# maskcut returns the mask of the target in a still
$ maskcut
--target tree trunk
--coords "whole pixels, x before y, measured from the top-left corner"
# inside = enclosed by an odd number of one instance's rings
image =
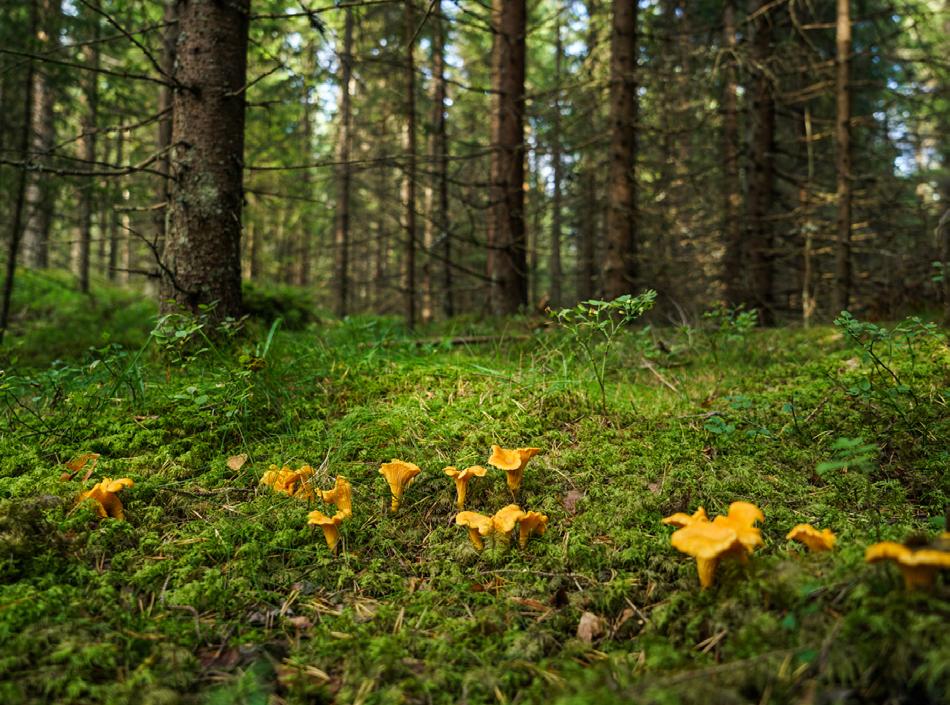
[[[637,273],[636,258],[637,236],[637,205],[636,178],[638,101],[636,79],[637,49],[637,3],[623,0],[614,0],[612,23],[610,80],[610,140],[607,222],[607,248],[604,271],[605,294],[609,300],[633,291]]]
[[[405,65],[406,85],[406,113],[405,142],[406,162],[403,188],[405,213],[406,261],[405,298],[405,310],[407,326],[411,329],[415,327],[416,321],[416,143],[414,35],[416,30],[414,7],[414,0],[405,0],[405,17],[406,61]]]
[[[560,14],[556,22],[555,61],[555,81],[556,91],[553,109],[552,132],[553,209],[550,242],[551,247],[549,265],[551,283],[549,306],[553,309],[560,308],[562,301],[562,270],[560,249],[562,234],[562,172],[561,139],[561,110],[560,93],[562,50]]]
[[[491,210],[488,223],[488,275],[491,282],[491,308],[496,315],[511,314],[526,306],[528,297],[524,211],[524,108],[526,8],[525,0],[492,0],[493,45],[492,70],[493,103],[491,117]]]
[[[17,187],[13,218],[11,222],[2,299],[0,303],[0,344],[2,344],[5,333],[8,327],[18,251],[22,234],[21,226],[24,212],[27,177],[27,170],[25,166],[20,169]],[[29,155],[33,105],[34,75],[35,68],[32,60],[27,60],[21,133],[18,147],[23,163],[27,164]],[[37,8],[35,0],[30,7],[30,35],[35,37],[37,25]]]
[[[162,114],[158,122],[157,145],[159,153],[162,155],[156,163],[156,168],[162,175],[159,180],[157,197],[162,206],[155,211],[154,219],[156,254],[162,257],[168,226],[168,212],[172,188],[172,183],[169,177],[171,173],[171,145],[173,129],[173,93],[169,85],[162,85],[159,90],[159,110]],[[177,46],[179,35],[179,16],[177,0],[165,0],[164,19],[166,26],[163,31],[161,67],[168,78],[174,75]]]
[[[77,261],[79,288],[84,293],[89,291],[91,234],[92,218],[96,193],[96,181],[90,177],[82,183],[80,192],[79,215],[79,233]],[[98,115],[98,73],[90,71],[85,78],[84,97],[85,108],[82,120],[82,136],[79,142],[80,157],[84,162],[84,168],[91,172],[95,170]],[[99,44],[95,41],[88,48],[90,54],[88,64],[95,69],[99,69],[100,59]],[[99,17],[95,17],[94,41],[100,37]]]
[[[598,223],[599,213],[597,205],[597,153],[593,147],[589,147],[581,157],[581,187],[583,196],[580,211],[579,232],[580,236],[577,277],[577,292],[579,300],[589,300],[597,294],[597,273],[598,269],[597,250]],[[596,48],[598,44],[598,33],[595,19],[598,12],[598,3],[593,0],[587,0],[585,6],[588,19],[586,43],[585,78],[592,80],[597,75]],[[595,129],[600,126],[596,120],[599,111],[595,103],[588,106]]]
[[[44,268],[48,266],[50,229],[54,210],[55,195],[53,187],[54,182],[49,175],[39,171],[28,173],[26,196],[26,220],[22,237],[25,263],[30,268]],[[53,114],[55,98],[51,77],[42,65],[33,69],[32,149],[31,162],[43,165],[55,144],[55,123]],[[61,16],[60,0],[40,0],[39,15],[42,26],[35,32],[36,52],[43,54],[52,51],[59,45],[59,28]]]
[[[722,104],[723,108],[723,208],[725,249],[723,267],[727,302],[734,307],[742,302],[746,295],[743,261],[743,249],[741,219],[741,192],[739,168],[739,131],[737,101],[738,86],[737,67],[736,0],[727,0],[724,4],[723,17],[724,28],[723,43],[726,54],[723,61],[724,79]]]
[[[851,288],[851,202],[852,198],[851,177],[850,115],[851,109],[850,80],[851,31],[850,0],[837,0],[836,43],[836,114],[835,133],[837,193],[835,265],[835,282],[833,298],[833,311],[835,315],[848,308]]]
[[[434,166],[437,171],[436,184],[437,195],[436,224],[442,244],[443,308],[446,317],[452,317],[455,312],[453,284],[451,228],[449,224],[448,183],[448,145],[446,123],[447,84],[445,74],[445,57],[446,25],[442,15],[441,0],[434,0],[432,19],[434,23],[433,32],[433,76],[435,83],[434,106]]]
[[[353,17],[351,8],[346,6],[345,11],[343,44],[340,56],[340,106],[337,142],[337,181],[339,188],[334,237],[334,260],[335,310],[338,316],[343,317],[349,313],[349,239],[351,175],[350,155],[352,138],[351,131],[352,38],[353,34]]]
[[[239,316],[242,310],[240,254],[243,184],[246,61],[248,38],[249,0],[231,0],[227,3],[179,0],[179,37],[175,79],[182,85],[175,87],[173,101],[173,189],[170,204],[170,230],[166,240],[161,298],[165,312],[180,307],[198,313],[200,306],[217,302],[214,317]]]
[[[751,150],[751,170],[748,211],[750,252],[751,258],[752,302],[759,312],[760,323],[770,325],[775,321],[772,294],[773,266],[773,228],[770,218],[770,206],[774,199],[774,168],[773,163],[775,120],[775,106],[772,88],[766,68],[771,52],[771,15],[765,10],[772,0],[758,0],[753,28],[753,59],[756,70],[753,92],[754,123]]]
[[[120,213],[117,207],[123,198],[124,189],[120,180],[116,179],[110,190],[111,196],[111,206],[109,216],[108,279],[113,282],[117,280],[117,274],[120,234]],[[121,166],[124,162],[124,142],[125,132],[121,130],[116,133],[115,140],[115,163]],[[131,237],[131,233],[123,233],[123,237]]]

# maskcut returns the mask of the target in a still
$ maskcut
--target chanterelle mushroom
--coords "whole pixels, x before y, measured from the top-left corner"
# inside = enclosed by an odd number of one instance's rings
[[[491,445],[492,454],[488,460],[489,464],[506,472],[508,487],[512,493],[517,493],[521,485],[525,467],[529,460],[540,452],[540,448],[529,448],[505,449],[497,445]]]
[[[809,524],[798,524],[786,536],[786,540],[795,540],[807,546],[810,551],[815,552],[829,551],[834,547],[836,540],[835,534],[828,529],[825,529],[820,531]]]
[[[303,465],[297,470],[292,470],[288,465],[279,468],[275,465],[271,465],[261,478],[260,484],[269,485],[275,491],[300,498],[313,499],[313,493],[307,483],[314,473],[310,465]]]
[[[541,536],[545,533],[548,521],[548,516],[535,511],[529,511],[524,514],[519,522],[519,545],[524,548],[531,533],[536,533]]]
[[[339,513],[343,514],[345,519],[352,515],[352,502],[351,498],[352,492],[350,483],[345,477],[337,475],[334,487],[330,490],[317,490],[317,495],[325,502],[332,504],[337,507]]]
[[[92,499],[96,501],[96,507],[98,515],[104,518],[108,517],[124,520],[124,508],[116,493],[127,487],[131,487],[135,484],[130,478],[122,478],[114,480],[110,478],[105,478],[95,485],[88,491],[81,494],[79,500]]]
[[[384,476],[388,483],[390,488],[392,497],[391,508],[393,512],[398,510],[405,488],[409,486],[416,475],[420,473],[421,469],[414,464],[393,458],[391,462],[382,464],[378,471]]]
[[[468,528],[470,539],[475,549],[481,551],[484,547],[484,537],[488,536],[494,530],[492,518],[472,511],[464,511],[456,514],[456,524],[460,526],[464,526]]]
[[[706,588],[713,584],[715,572],[720,560],[725,557],[744,557],[747,552],[735,529],[709,522],[696,522],[675,531],[671,537],[671,544],[680,551],[692,556],[696,559],[701,587]]]
[[[444,468],[444,473],[454,479],[457,491],[457,509],[463,510],[467,492],[467,486],[470,480],[474,477],[484,477],[487,473],[487,469],[481,466],[471,466],[460,471],[453,466]]]
[[[337,544],[339,540],[339,524],[346,518],[340,510],[333,517],[329,517],[316,509],[308,514],[308,524],[320,526],[322,529],[328,546],[331,552],[335,552]]]
[[[950,551],[944,550],[942,539],[938,539],[936,545],[926,543],[916,544],[889,542],[884,542],[871,545],[866,550],[866,562],[873,563],[883,560],[895,561],[901,571],[908,589],[926,589],[932,586],[938,570],[950,568]]]
[[[738,538],[745,548],[750,555],[755,548],[763,543],[761,536],[761,530],[754,526],[755,522],[765,520],[763,512],[757,507],[749,502],[737,501],[730,505],[728,515],[715,517],[712,522],[714,525],[729,528],[735,531]]]
[[[699,507],[693,515],[689,515],[682,512],[678,512],[661,520],[661,523],[681,528],[697,522],[708,522],[709,520],[703,507]]]

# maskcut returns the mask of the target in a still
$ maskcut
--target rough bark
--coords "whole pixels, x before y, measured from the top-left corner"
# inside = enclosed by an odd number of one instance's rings
[[[109,212],[109,239],[107,273],[110,281],[116,281],[118,262],[120,237],[131,237],[131,233],[124,233],[120,236],[120,212],[115,206],[122,201],[124,190],[121,182],[117,178],[111,189],[111,206]],[[121,129],[115,136],[115,164],[124,164],[124,145],[125,133]]]
[[[435,0],[432,13],[433,29],[433,76],[435,83],[434,102],[435,122],[433,126],[434,134],[434,166],[437,171],[437,198],[436,221],[442,246],[443,310],[447,317],[453,316],[455,311],[452,262],[452,240],[449,219],[448,186],[448,145],[446,123],[447,84],[445,74],[445,40],[446,26],[442,16],[441,0]]]
[[[727,301],[734,306],[742,302],[745,295],[741,217],[741,193],[739,169],[739,129],[737,99],[738,88],[737,65],[736,0],[725,0],[723,11],[723,39],[724,55],[722,64],[724,75],[722,103],[723,123],[722,141],[723,155],[723,228],[725,249],[723,263],[723,274]]]
[[[405,214],[405,240],[406,244],[405,277],[405,313],[407,325],[411,330],[416,325],[416,132],[414,36],[416,31],[414,7],[414,0],[405,0],[405,23],[406,55],[405,66],[406,88],[406,110],[405,141],[406,163],[403,187]]]
[[[351,128],[352,39],[353,33],[353,17],[351,7],[345,9],[343,44],[340,53],[340,107],[337,140],[337,181],[339,189],[334,232],[334,283],[335,309],[338,316],[346,316],[349,310],[349,240],[351,185],[351,174],[350,155],[352,139]]]
[[[578,266],[577,271],[577,292],[579,300],[589,300],[597,294],[597,276],[598,272],[597,245],[599,214],[597,199],[597,173],[598,167],[596,153],[593,149],[586,149],[581,157],[581,174],[582,206],[580,210]],[[598,44],[598,33],[595,18],[598,13],[598,3],[594,0],[588,0],[585,4],[588,21],[586,41],[585,74],[587,79],[593,79],[597,74],[598,66],[596,48]],[[590,105],[592,120],[596,120],[598,113],[596,105]]]
[[[490,190],[491,210],[488,223],[488,276],[491,282],[491,309],[496,314],[511,314],[526,306],[528,295],[528,276],[526,264],[526,240],[524,218],[524,126],[525,40],[526,0],[492,0],[493,45],[492,56],[492,71],[493,103],[491,117],[491,157]]]
[[[163,253],[168,225],[168,205],[171,199],[172,183],[169,178],[171,171],[171,145],[173,130],[173,94],[170,86],[164,85],[159,88],[159,110],[162,114],[158,121],[157,144],[158,152],[162,155],[156,163],[156,169],[163,175],[159,177],[158,192],[158,203],[165,204],[154,212],[154,225],[157,246],[156,250],[159,255]],[[164,13],[164,20],[167,24],[163,31],[161,63],[162,69],[169,78],[174,72],[179,32],[178,0],[165,0]]]
[[[22,240],[24,261],[27,266],[33,268],[44,268],[48,266],[49,250],[49,238],[55,203],[54,179],[39,171],[28,173],[26,191],[26,218]],[[47,66],[34,67],[33,77],[32,138],[31,161],[36,164],[44,164],[55,143],[55,126],[54,115],[55,93],[52,77]],[[40,54],[54,50],[58,44],[61,9],[59,0],[41,0],[39,4],[39,27],[35,33],[35,48]]]
[[[767,325],[774,322],[774,312],[772,286],[774,262],[773,244],[774,238],[773,227],[770,217],[770,207],[774,199],[774,163],[775,105],[772,87],[767,67],[771,50],[771,14],[767,9],[770,5],[770,0],[756,0],[756,18],[753,24],[753,60],[755,67],[754,82],[752,87],[753,103],[753,136],[751,142],[751,168],[748,209],[751,284],[751,303],[758,309],[760,322]]]
[[[633,291],[637,275],[636,253],[637,247],[637,203],[636,178],[638,98],[636,80],[637,48],[637,3],[615,0],[613,6],[611,45],[610,90],[610,135],[607,222],[606,226],[607,248],[604,271],[605,294],[609,300]]]
[[[17,257],[22,235],[22,224],[25,207],[26,180],[27,168],[21,168],[18,179],[13,217],[10,224],[6,267],[0,311],[0,344],[2,342],[9,323],[9,316],[15,277]],[[28,60],[25,74],[22,122],[18,150],[23,162],[27,163],[30,144],[33,105],[34,75],[35,68],[32,60]],[[30,22],[31,36],[36,34],[37,20],[37,8],[35,0],[30,7]]]
[[[550,250],[549,269],[550,279],[549,306],[556,308],[560,307],[562,300],[562,272],[561,253],[562,223],[562,166],[561,143],[561,111],[560,90],[562,55],[561,25],[559,18],[556,24],[555,59],[555,82],[556,90],[552,123],[552,153],[553,203],[552,224],[550,238]]]
[[[242,207],[246,64],[249,0],[231,0],[227,3],[179,0],[179,37],[175,76],[179,84],[173,94],[173,190],[170,205],[170,230],[166,238],[161,294],[163,311],[181,307],[197,313],[200,306],[216,302],[214,317],[239,316],[242,310],[240,255]]]
[[[89,292],[91,235],[92,217],[95,205],[96,183],[92,178],[85,180],[81,187],[79,207],[79,233],[76,264],[80,291]],[[98,72],[87,72],[83,94],[84,109],[82,120],[82,136],[79,142],[79,153],[86,169],[93,172],[96,156],[98,112]],[[99,69],[100,59],[99,44],[94,42],[89,47],[88,64],[95,69]],[[96,17],[94,39],[98,39],[100,34],[98,17]]]
[[[833,311],[835,315],[848,308],[851,288],[851,209],[852,191],[850,123],[851,116],[850,73],[851,36],[850,0],[837,0],[836,43],[836,84],[835,159],[837,182],[837,192],[835,260],[835,284],[833,292]]]

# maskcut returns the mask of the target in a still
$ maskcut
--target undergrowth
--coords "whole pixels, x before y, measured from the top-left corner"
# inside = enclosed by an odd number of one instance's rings
[[[59,289],[55,299],[20,313],[24,334],[5,351],[0,390],[0,702],[7,703],[564,703],[944,703],[950,695],[947,581],[930,593],[905,593],[896,570],[863,562],[866,544],[944,530],[948,497],[950,352],[943,332],[918,322],[869,330],[841,320],[838,327],[757,331],[728,311],[693,329],[640,328],[619,335],[612,348],[602,409],[600,385],[566,335],[521,318],[490,326],[462,319],[444,324],[420,345],[396,320],[359,317],[290,329],[254,320],[219,325],[202,318],[156,318],[139,302],[88,311],[88,302]],[[491,443],[544,449],[528,466],[519,503],[550,516],[548,532],[522,549],[496,546],[477,554],[454,520],[454,487],[441,468],[485,463]],[[746,565],[723,564],[713,588],[699,591],[693,561],[672,549],[660,517],[704,505],[712,516],[742,498],[765,510],[764,545]],[[270,464],[314,465],[323,489],[340,473],[352,481],[355,502],[338,557],[331,556],[318,530],[306,525],[307,503],[260,488],[259,478]],[[78,494],[103,476],[132,478],[136,485],[122,494],[127,520],[100,519]],[[424,468],[394,516],[378,465],[398,456]],[[840,542],[831,554],[808,555],[783,537],[799,521],[833,528]],[[467,508],[490,513],[511,501],[501,471],[471,484]],[[66,461],[88,451],[101,454],[92,478],[61,479]],[[477,345],[453,344],[452,336],[489,330],[504,334]],[[588,640],[577,637],[583,613],[595,614],[602,628]],[[98,300],[117,302],[124,294],[104,288]],[[235,471],[227,460],[243,452],[249,460]]]

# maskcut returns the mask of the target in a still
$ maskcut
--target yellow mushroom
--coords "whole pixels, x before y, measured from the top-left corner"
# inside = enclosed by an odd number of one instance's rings
[[[753,504],[741,501],[730,504],[728,515],[715,517],[712,522],[714,525],[732,529],[749,554],[753,552],[754,548],[762,544],[761,530],[754,526],[756,521],[764,521],[765,517],[761,510]]]
[[[464,526],[468,528],[470,539],[475,549],[481,551],[484,547],[484,537],[488,536],[494,529],[492,518],[472,511],[464,511],[456,514],[456,524],[460,526]]]
[[[834,546],[836,541],[836,535],[828,529],[819,531],[809,524],[798,524],[787,534],[786,539],[798,541],[806,545],[811,552],[819,552],[831,550]]]
[[[104,518],[108,517],[124,520],[124,508],[116,493],[127,487],[131,487],[135,484],[130,478],[122,478],[114,480],[110,478],[105,478],[95,485],[88,491],[81,494],[79,500],[92,499],[96,501],[96,507],[98,515]]]
[[[337,507],[339,513],[343,515],[343,518],[349,518],[352,514],[352,492],[350,483],[345,477],[337,475],[334,487],[330,490],[317,490],[316,493],[322,500]]]
[[[697,522],[708,522],[709,520],[703,507],[699,507],[693,515],[689,515],[682,512],[678,512],[661,520],[664,525],[670,525],[681,528]]]
[[[472,466],[460,471],[453,466],[444,468],[444,473],[454,479],[457,491],[457,509],[463,510],[467,491],[467,486],[470,480],[474,477],[484,477],[487,473],[487,469],[481,466]]]
[[[308,480],[312,477],[314,470],[308,465],[302,465],[299,470],[292,470],[288,465],[280,468],[272,464],[262,477],[260,483],[270,486],[274,491],[301,498],[313,499],[313,493],[308,484]]]
[[[517,504],[510,504],[505,507],[494,514],[492,520],[494,533],[498,533],[508,536],[514,529],[517,522],[524,518],[525,514]]]
[[[892,560],[897,564],[903,575],[905,582],[905,586],[909,589],[926,589],[932,586],[937,572],[942,569],[950,569],[950,551],[942,550],[927,544],[918,546],[889,542],[883,542],[869,546],[866,551],[866,562],[873,563],[884,560]]]
[[[382,464],[379,471],[385,478],[389,485],[392,497],[391,504],[391,508],[393,512],[398,510],[402,496],[406,487],[410,485],[415,476],[421,472],[420,468],[414,464],[393,458],[391,462]]]
[[[505,449],[497,445],[491,445],[492,454],[488,460],[489,464],[506,472],[508,487],[512,493],[517,493],[521,485],[525,466],[531,458],[540,452],[540,448]]]
[[[519,545],[524,548],[531,533],[536,533],[541,536],[545,533],[548,520],[547,516],[538,512],[530,511],[524,514],[520,520],[519,525]]]
[[[308,524],[320,526],[322,529],[328,546],[331,552],[335,553],[339,538],[339,526],[346,517],[339,511],[332,517],[328,517],[317,509],[308,514]]]
[[[720,560],[726,557],[745,557],[745,547],[734,529],[709,522],[696,522],[675,531],[671,537],[671,543],[677,550],[695,557],[701,586],[705,589],[713,584],[715,572]]]

